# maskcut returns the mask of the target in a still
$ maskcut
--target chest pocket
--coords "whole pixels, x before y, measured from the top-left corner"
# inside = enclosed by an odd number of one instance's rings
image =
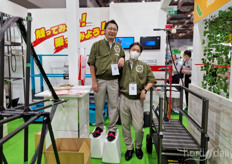
[[[145,71],[142,72],[137,72],[137,76],[136,74],[137,78],[136,76],[137,80],[136,81],[138,86],[137,87],[140,92],[144,87],[144,86],[146,83],[146,78],[148,77],[145,77]]]
[[[102,74],[106,71],[109,64],[110,64],[110,60],[109,55],[110,54],[106,53],[103,55],[96,56],[96,64],[95,62],[96,70],[96,74],[98,75]]]
[[[144,72],[138,72],[137,75],[137,77],[141,80],[145,79],[145,75]]]

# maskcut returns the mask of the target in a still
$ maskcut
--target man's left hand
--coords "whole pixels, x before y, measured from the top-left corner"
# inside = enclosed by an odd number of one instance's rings
[[[145,100],[146,96],[146,94],[144,90],[143,89],[140,95],[140,100]]]
[[[187,72],[186,71],[185,69],[182,69],[182,72],[183,74]]]
[[[124,58],[120,58],[118,62],[118,66],[121,67],[125,66],[124,65],[125,58],[124,60]]]
[[[183,74],[191,74],[191,71],[184,69],[182,71]]]

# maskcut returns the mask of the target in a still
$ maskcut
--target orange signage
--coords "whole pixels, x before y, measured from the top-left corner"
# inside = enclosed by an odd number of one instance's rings
[[[202,19],[206,16],[213,12],[231,0],[195,0],[194,5],[194,23],[195,23]]]

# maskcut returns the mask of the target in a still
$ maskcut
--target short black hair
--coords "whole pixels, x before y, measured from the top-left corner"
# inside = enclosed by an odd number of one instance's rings
[[[115,20],[111,20],[107,22],[106,23],[104,29],[106,29],[110,23],[115,24],[117,26],[117,30],[118,30],[118,26]]]
[[[142,53],[143,49],[142,45],[138,42],[135,42],[131,44],[129,48],[130,50],[134,45],[138,45],[140,48],[140,49]]]
[[[184,50],[184,55],[188,55],[191,59],[191,51],[190,50],[186,50],[185,52]]]

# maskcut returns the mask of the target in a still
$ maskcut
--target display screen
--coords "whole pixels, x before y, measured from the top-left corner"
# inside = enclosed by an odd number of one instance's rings
[[[116,37],[116,39],[115,40],[120,43],[123,48],[125,49],[129,49],[129,47],[133,42],[134,44],[134,37]]]
[[[154,45],[152,46],[156,45],[156,41],[146,41],[146,45],[149,46],[151,46]]]
[[[148,49],[160,49],[160,36],[150,36],[148,37],[140,37],[140,42],[145,50]]]

